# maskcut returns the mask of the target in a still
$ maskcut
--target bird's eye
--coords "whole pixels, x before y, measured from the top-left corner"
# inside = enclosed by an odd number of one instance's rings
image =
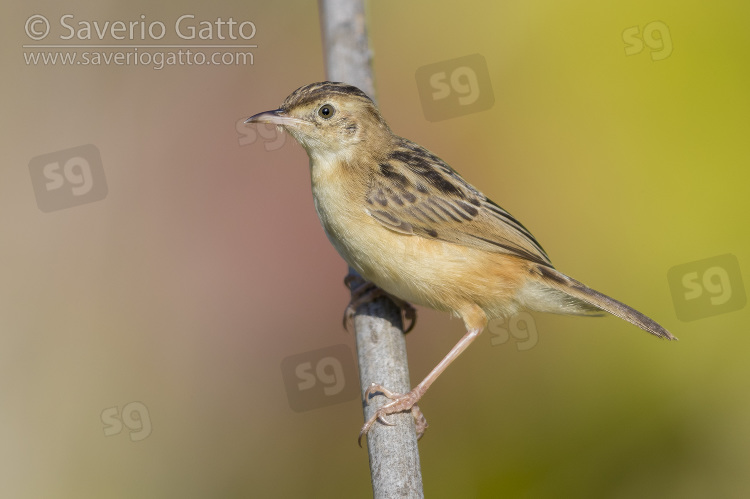
[[[324,119],[330,119],[335,113],[335,109],[332,105],[328,104],[325,104],[319,108],[318,113],[319,116]]]

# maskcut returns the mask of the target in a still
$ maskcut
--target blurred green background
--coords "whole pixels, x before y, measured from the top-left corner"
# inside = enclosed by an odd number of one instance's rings
[[[300,412],[291,409],[281,361],[338,344],[354,349],[353,336],[340,328],[348,294],[342,283],[346,266],[324,237],[312,205],[306,154],[290,137],[236,124],[246,116],[276,107],[296,87],[325,78],[317,2],[112,2],[38,2],[2,7],[3,100],[0,205],[0,475],[4,498],[368,497],[371,493],[366,452],[355,445],[363,414],[357,398]],[[679,321],[667,273],[672,267],[693,262],[700,280],[703,259],[734,254],[746,279],[750,268],[748,141],[750,70],[747,61],[749,4],[735,1],[710,4],[659,1],[600,4],[596,2],[402,2],[380,0],[368,6],[378,103],[393,130],[433,150],[533,231],[560,270],[651,315],[682,340],[677,343],[660,342],[621,320],[574,318],[536,314],[522,323],[492,326],[436,383],[421,404],[431,426],[419,446],[427,497],[518,497],[665,498],[746,497],[750,494],[750,313],[741,299],[730,312],[706,307],[702,319]],[[252,64],[171,66],[27,64],[28,53],[86,50],[23,48],[35,43],[119,45],[101,52],[134,51],[118,46],[150,40],[60,40],[59,18],[69,13],[78,21],[163,21],[168,33],[158,44],[228,43],[219,39],[187,41],[174,37],[174,20],[187,13],[199,20],[251,20],[256,27]],[[108,188],[105,199],[47,213],[38,208],[29,167],[32,158],[86,144],[98,147]],[[420,67],[474,54],[485,57],[495,102],[488,110],[434,122],[426,121],[415,76]],[[464,333],[462,323],[436,311],[420,310],[420,322],[407,339],[412,383],[417,383]],[[44,15],[53,25],[48,41],[31,41],[24,28],[32,15]],[[742,273],[728,270],[735,298],[743,294]],[[702,282],[705,293],[726,282]]]

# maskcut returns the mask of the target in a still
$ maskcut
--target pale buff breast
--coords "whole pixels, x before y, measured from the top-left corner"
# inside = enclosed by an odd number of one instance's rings
[[[477,304],[490,317],[506,316],[519,308],[513,299],[526,264],[519,259],[418,236],[401,234],[388,229],[367,213],[367,207],[362,201],[365,193],[352,182],[326,181],[331,174],[346,175],[331,168],[322,168],[319,163],[312,169],[312,189],[316,210],[329,240],[344,259],[364,277],[389,293],[412,303],[459,314],[471,304]]]

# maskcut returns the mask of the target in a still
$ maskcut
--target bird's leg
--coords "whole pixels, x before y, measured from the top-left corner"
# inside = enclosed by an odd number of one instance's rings
[[[440,362],[416,387],[406,394],[394,393],[379,384],[372,383],[365,393],[365,404],[375,393],[381,393],[391,400],[379,409],[365,424],[362,428],[359,435],[359,442],[361,447],[361,439],[370,429],[377,420],[389,426],[390,424],[383,418],[388,415],[411,410],[417,425],[417,434],[419,439],[427,426],[426,420],[416,404],[435,380],[476,338],[481,332],[482,328],[471,328]]]
[[[409,408],[401,409],[403,411],[410,410],[414,419],[417,437],[418,440],[422,437],[428,425],[425,417],[416,403]],[[365,393],[365,404],[373,396],[377,393],[381,393],[388,398],[394,400],[405,396],[391,391],[381,385],[372,383]],[[390,426],[394,425],[384,418],[385,414],[380,414],[380,410],[385,409],[385,405],[366,423],[360,433],[358,441],[361,448],[361,437],[366,434],[377,419],[383,424]],[[392,414],[400,411],[388,411],[387,414]]]
[[[345,285],[351,289],[351,300],[344,313],[343,322],[344,329],[348,330],[358,307],[361,305],[372,301],[379,297],[387,297],[393,301],[400,309],[403,315],[404,323],[408,321],[409,325],[404,329],[404,333],[408,333],[414,328],[416,321],[416,310],[411,304],[384,291],[371,282],[365,280],[358,275],[348,274],[344,280]]]

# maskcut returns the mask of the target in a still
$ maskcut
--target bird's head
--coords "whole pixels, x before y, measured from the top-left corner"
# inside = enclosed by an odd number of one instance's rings
[[[244,123],[265,123],[277,125],[290,133],[307,151],[311,158],[318,156],[351,156],[361,149],[356,146],[366,141],[369,150],[377,149],[380,141],[387,140],[391,137],[392,133],[371,99],[358,88],[344,83],[332,82],[321,82],[307,85],[296,90],[286,98],[278,109],[257,114],[247,119]]]

